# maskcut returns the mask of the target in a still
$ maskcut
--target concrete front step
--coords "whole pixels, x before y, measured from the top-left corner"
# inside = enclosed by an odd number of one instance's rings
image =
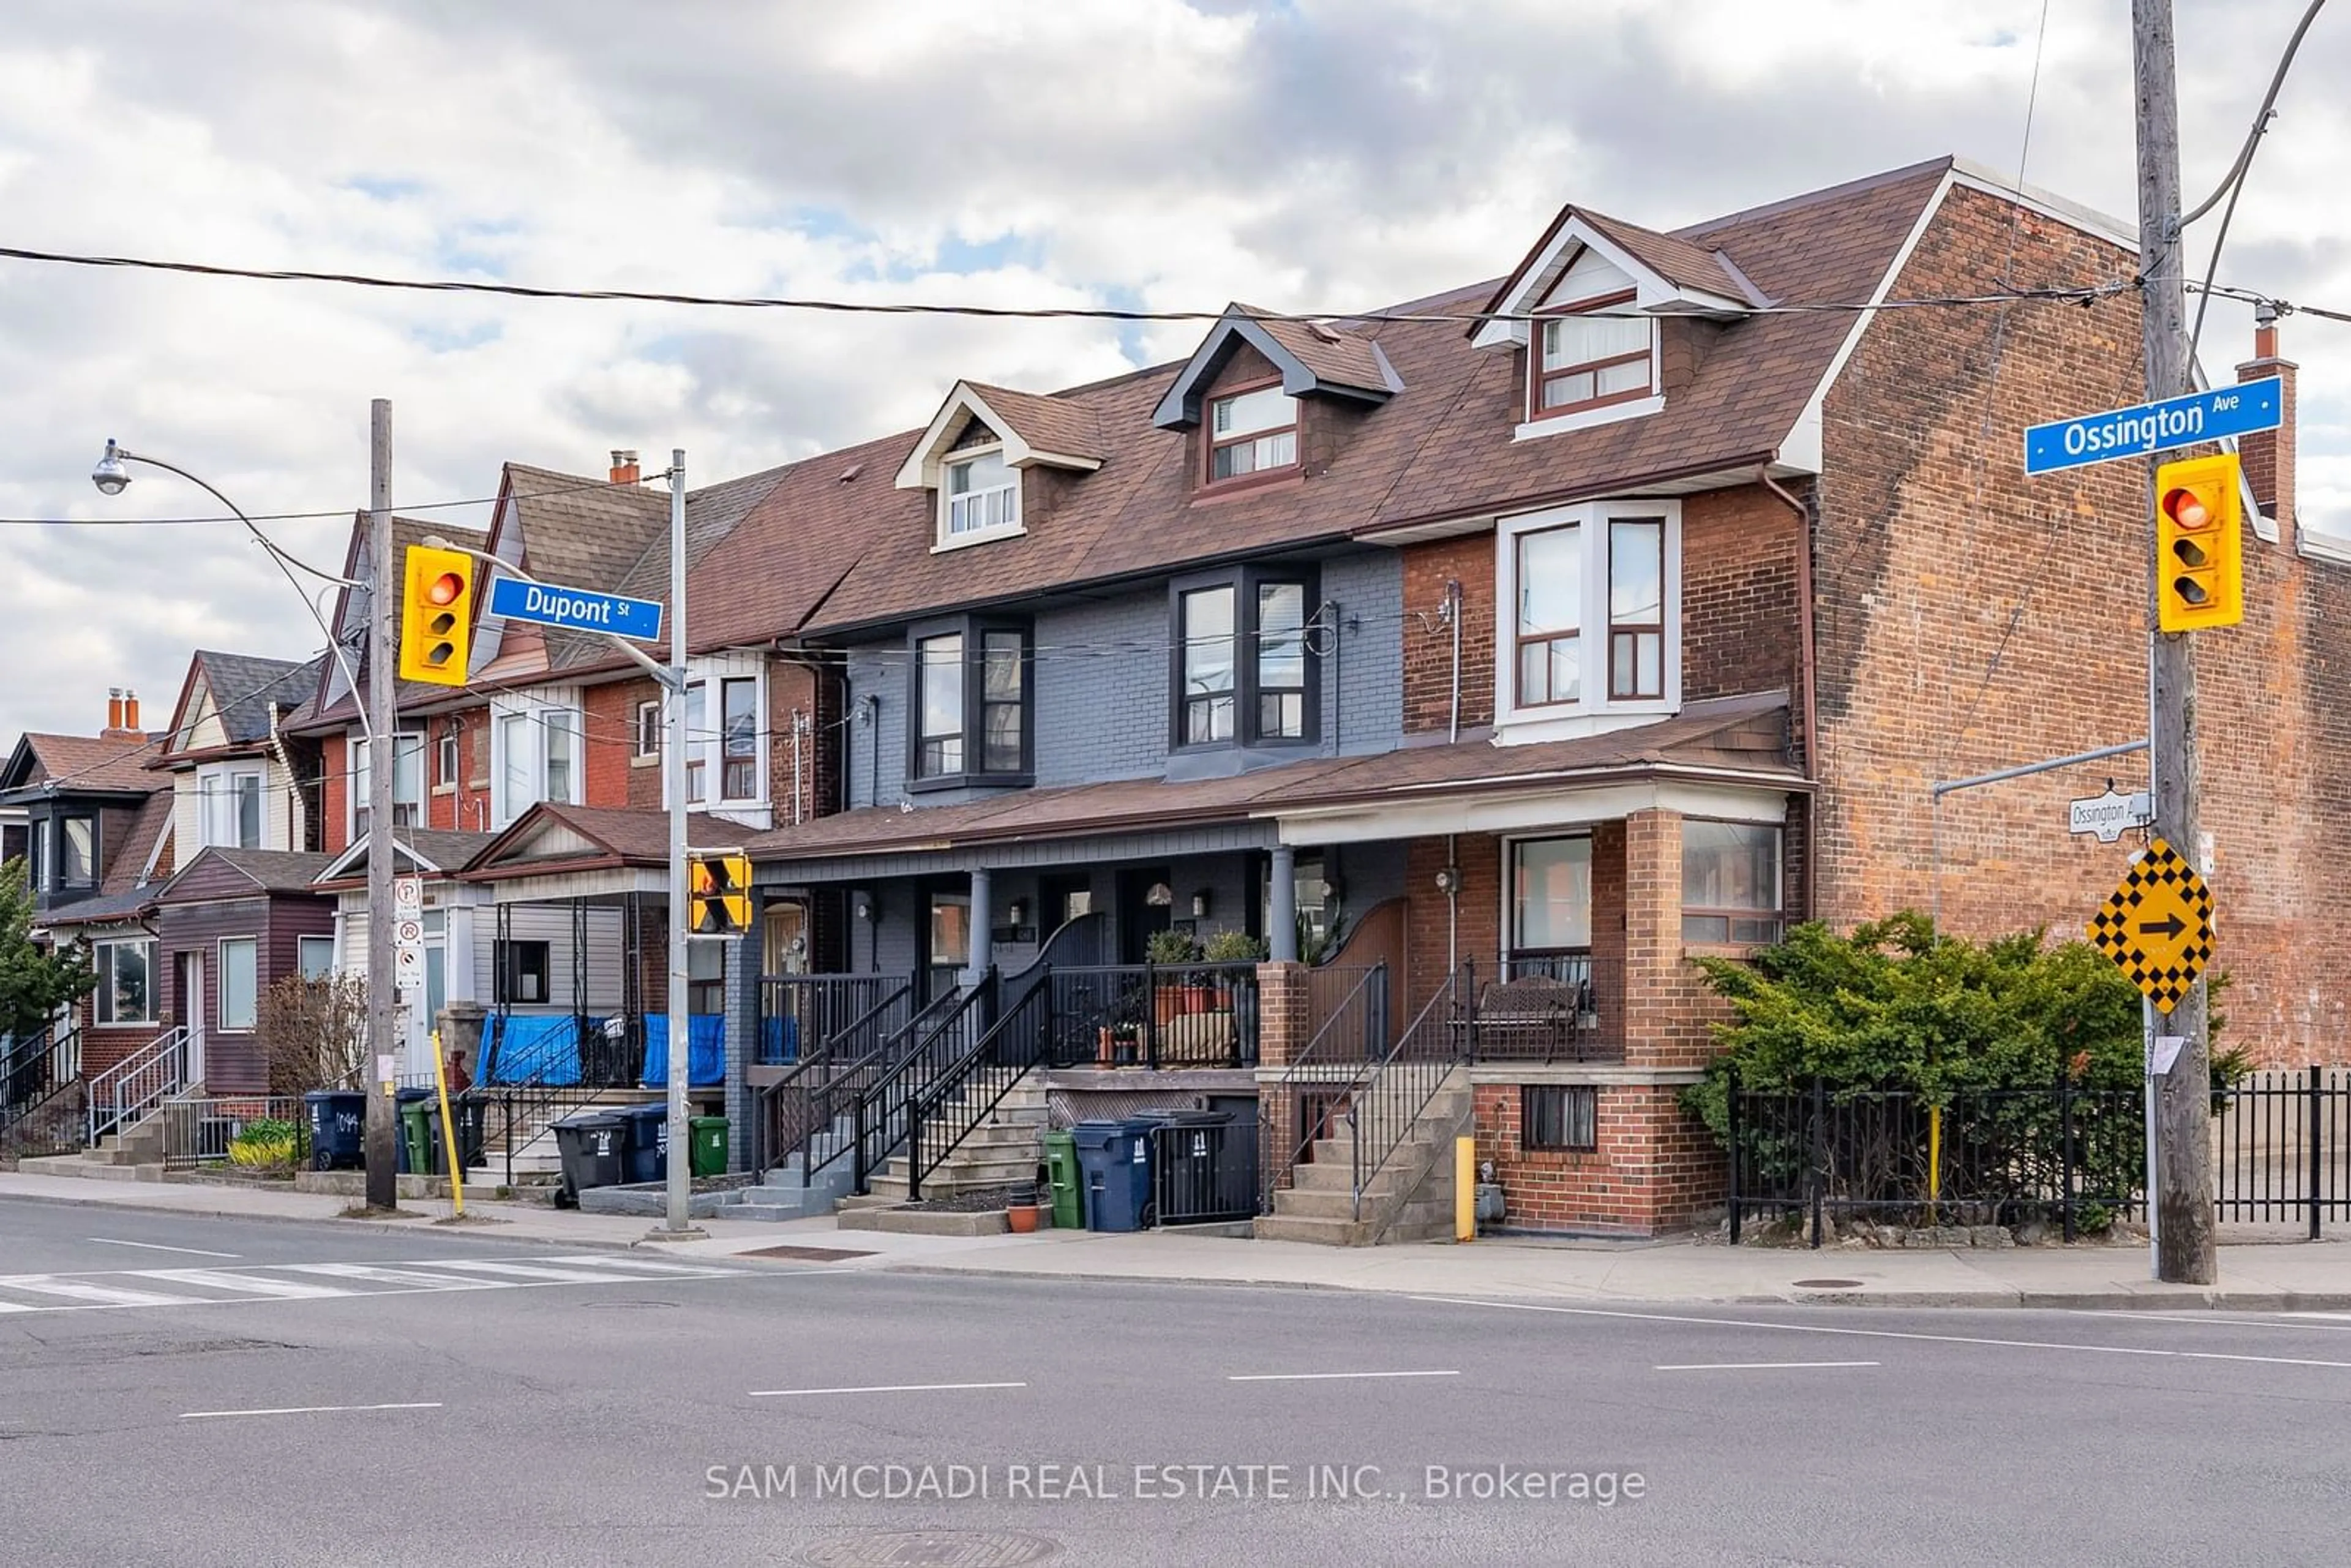
[[[21,1173],[116,1182],[162,1182],[165,1169],[161,1160],[137,1164],[117,1164],[79,1155],[35,1157],[19,1161],[18,1168]]]

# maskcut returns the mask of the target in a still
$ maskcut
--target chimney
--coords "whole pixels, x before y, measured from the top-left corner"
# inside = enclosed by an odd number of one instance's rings
[[[635,450],[613,449],[611,454],[610,482],[613,485],[634,485],[640,482],[639,453]]]
[[[119,734],[123,729],[123,692],[121,688],[110,688],[108,716],[103,733],[110,737]]]
[[[134,690],[125,688],[124,693],[124,710],[122,721],[122,728],[131,735],[141,735],[139,700]]]
[[[2254,358],[2236,367],[2240,383],[2276,375],[2281,381],[2283,423],[2279,429],[2243,435],[2238,441],[2243,474],[2261,513],[2275,521],[2279,545],[2289,553],[2296,550],[2296,507],[2297,365],[2278,356],[2277,308],[2265,301],[2257,307]]]

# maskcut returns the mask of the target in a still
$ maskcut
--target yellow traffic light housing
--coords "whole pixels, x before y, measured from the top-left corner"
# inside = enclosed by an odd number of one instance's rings
[[[751,929],[750,864],[747,855],[729,853],[694,857],[689,863],[689,934],[695,936],[736,936]]]
[[[406,553],[398,669],[402,679],[454,686],[464,686],[467,681],[475,570],[475,560],[461,552],[413,545]]]
[[[2168,633],[2237,625],[2242,619],[2241,465],[2236,455],[2222,454],[2159,465],[2157,470],[2158,626]]]

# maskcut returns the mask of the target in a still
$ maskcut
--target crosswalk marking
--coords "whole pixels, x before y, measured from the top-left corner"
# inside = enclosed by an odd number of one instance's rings
[[[41,1295],[53,1295],[104,1306],[172,1306],[189,1304],[199,1298],[159,1293],[124,1287],[102,1285],[82,1281],[54,1279],[45,1276],[17,1276],[6,1281],[9,1290]]]
[[[602,1255],[560,1255],[507,1259],[439,1259],[379,1262],[242,1263],[234,1269],[217,1266],[0,1275],[0,1317],[66,1312],[355,1299],[384,1294],[414,1294],[569,1287],[649,1286],[695,1279],[753,1277],[754,1272],[722,1260],[694,1263]]]
[[[254,1294],[282,1299],[321,1299],[352,1294],[349,1290],[303,1281],[275,1279],[261,1275],[203,1269],[138,1270],[136,1276],[184,1286],[193,1285],[235,1294]]]

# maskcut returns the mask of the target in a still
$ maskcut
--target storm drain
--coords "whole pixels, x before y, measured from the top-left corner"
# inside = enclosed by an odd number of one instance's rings
[[[1863,1281],[1857,1280],[1840,1279],[1811,1279],[1793,1281],[1792,1288],[1808,1290],[1847,1290],[1862,1288]]]
[[[814,1568],[1013,1568],[1046,1561],[1060,1554],[1058,1544],[1040,1537],[1019,1533],[941,1531],[908,1531],[838,1538],[806,1550],[800,1559]]]
[[[807,1246],[778,1245],[737,1254],[744,1257],[828,1262],[875,1256],[873,1251]]]

